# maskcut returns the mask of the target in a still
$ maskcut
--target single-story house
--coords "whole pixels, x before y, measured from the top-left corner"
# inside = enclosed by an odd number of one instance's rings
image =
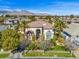
[[[41,41],[42,39],[46,40],[50,40],[52,37],[53,39],[54,33],[53,29],[52,24],[49,23],[45,21],[41,20],[36,20],[38,21],[35,21],[28,23],[29,28],[26,28],[25,33],[26,31],[26,35],[27,35],[30,40],[32,40],[31,37],[32,39],[32,34],[34,34],[36,39],[37,40]],[[29,38],[29,37],[30,37],[31,38]]]
[[[4,23],[5,24],[14,24],[18,23],[18,20],[16,19],[7,19],[9,20],[5,20]]]

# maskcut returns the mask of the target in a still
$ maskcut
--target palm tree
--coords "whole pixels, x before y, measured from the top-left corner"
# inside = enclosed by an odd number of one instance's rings
[[[28,26],[26,21],[22,21],[20,24],[18,20],[17,28],[16,29],[18,32],[18,29],[22,30],[24,34],[24,39],[26,39],[26,34],[25,29],[29,27],[30,26]]]
[[[0,23],[2,24],[6,18],[2,15],[1,17],[0,15]]]
[[[70,15],[70,22],[73,21],[74,15]]]
[[[66,28],[67,26],[63,21],[58,18],[57,17],[54,21],[54,28],[60,31],[63,31],[63,28]]]
[[[55,33],[57,37],[58,40],[61,36],[61,32],[64,30],[62,29],[67,27],[65,23],[60,20],[59,18],[55,18],[54,23]]]
[[[39,16],[39,19],[44,19],[44,16]]]
[[[4,20],[1,16],[0,18],[0,23],[3,23],[4,21]]]
[[[30,19],[30,21],[35,21],[35,19],[36,21],[35,16],[28,16],[28,19]]]
[[[49,16],[46,16],[45,19],[50,23],[52,23],[52,19],[51,18],[53,17]]]
[[[70,15],[71,21],[74,17],[74,15]]]

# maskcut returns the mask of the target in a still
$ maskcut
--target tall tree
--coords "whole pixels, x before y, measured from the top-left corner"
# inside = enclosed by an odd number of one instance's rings
[[[0,34],[0,50],[1,48],[2,42],[1,38],[2,36],[1,31]]]
[[[63,28],[66,28],[67,26],[63,21],[58,18],[57,17],[54,21],[54,25],[55,29],[60,30],[58,31],[63,31]]]
[[[30,21],[35,21],[36,20],[35,16],[28,16],[28,19],[30,19]]]
[[[21,24],[20,22],[18,26],[20,30],[21,29],[23,31],[24,35],[24,39],[26,39],[25,36],[26,38],[26,34],[25,29],[29,27],[30,26],[28,26],[26,21],[22,21]]]
[[[62,32],[64,27],[65,29],[67,26],[65,23],[58,18],[57,17],[54,21],[55,34],[56,34],[58,40],[61,36],[61,30]]]
[[[19,26],[25,30],[24,31],[26,30],[24,29],[29,27],[27,24],[29,22],[23,21],[22,21]],[[24,32],[24,33],[25,33],[25,32]]]
[[[70,15],[70,16],[71,21],[74,17],[74,15]]]
[[[2,16],[0,16],[0,23],[3,23],[4,21],[4,17]]]
[[[50,23],[52,23],[52,17],[50,16],[46,16],[45,19]]]

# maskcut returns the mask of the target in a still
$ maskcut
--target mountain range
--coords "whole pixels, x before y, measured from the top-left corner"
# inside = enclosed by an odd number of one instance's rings
[[[25,10],[17,9],[13,10],[9,9],[3,9],[5,10],[0,10],[0,14],[4,14],[7,15],[5,14],[10,15],[30,15],[43,16],[48,16],[50,14],[44,13],[35,13]]]

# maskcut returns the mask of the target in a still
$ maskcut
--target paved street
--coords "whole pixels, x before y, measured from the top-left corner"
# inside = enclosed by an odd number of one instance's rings
[[[10,58],[13,59],[17,59],[22,58],[21,55],[21,53],[14,53],[16,54],[11,54]]]

